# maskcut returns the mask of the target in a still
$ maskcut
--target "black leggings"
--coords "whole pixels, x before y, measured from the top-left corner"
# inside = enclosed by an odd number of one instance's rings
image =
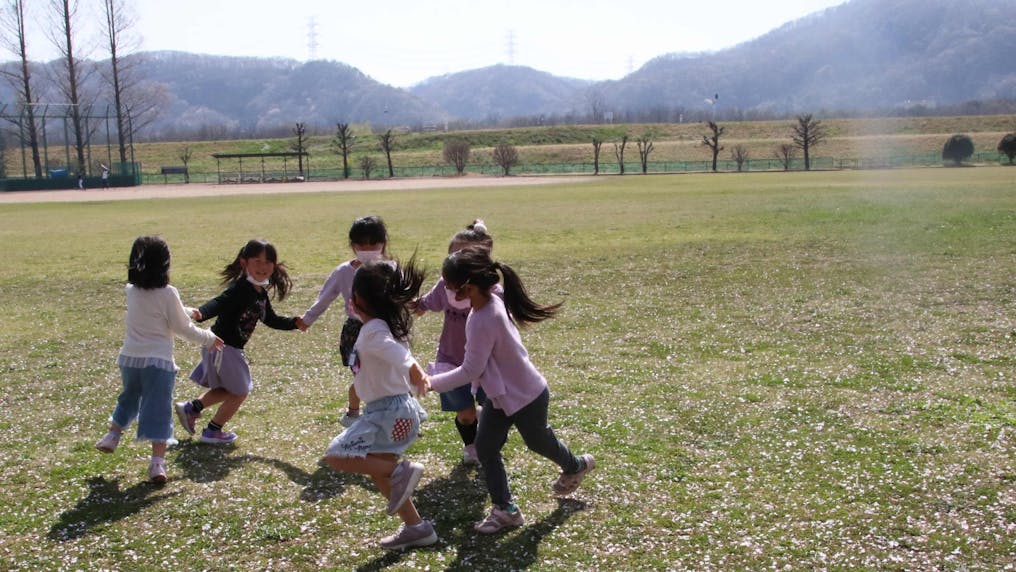
[[[545,389],[538,397],[513,415],[507,416],[503,410],[495,408],[489,399],[486,400],[480,419],[476,439],[477,454],[485,473],[488,491],[495,506],[503,507],[513,502],[501,452],[506,442],[510,428],[514,425],[518,430],[528,448],[554,462],[566,473],[576,473],[580,468],[580,461],[573,455],[565,444],[558,439],[548,423],[549,390]]]

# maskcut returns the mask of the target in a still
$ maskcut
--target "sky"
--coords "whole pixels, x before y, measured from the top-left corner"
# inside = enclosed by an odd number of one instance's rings
[[[596,80],[618,79],[656,57],[667,53],[714,51],[746,42],[788,22],[846,1],[842,0],[701,0],[695,3],[677,0],[518,0],[385,0],[126,0],[135,20],[133,31],[140,50],[171,50],[218,55],[333,60],[351,65],[379,82],[406,88],[429,77],[501,64],[523,65],[559,76]],[[79,0],[80,44],[92,52],[83,57],[105,59],[97,29],[85,22],[102,23],[101,0]],[[57,56],[45,35],[30,36],[29,58],[49,60]],[[43,22],[48,15],[39,12],[34,18]]]

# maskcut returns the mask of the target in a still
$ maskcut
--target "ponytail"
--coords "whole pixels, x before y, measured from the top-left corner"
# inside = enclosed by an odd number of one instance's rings
[[[537,323],[547,319],[555,317],[563,302],[550,305],[539,305],[529,297],[527,290],[516,272],[506,264],[494,261],[492,265],[495,270],[499,271],[503,279],[504,289],[504,301],[512,319],[521,326],[531,323]]]
[[[425,276],[423,270],[418,268],[416,262],[416,252],[406,263],[385,260],[366,263],[360,267],[354,276],[352,292],[358,294],[366,312],[373,316],[386,322],[394,337],[402,341],[408,341],[413,323],[413,313],[409,308],[411,303],[418,295]]]

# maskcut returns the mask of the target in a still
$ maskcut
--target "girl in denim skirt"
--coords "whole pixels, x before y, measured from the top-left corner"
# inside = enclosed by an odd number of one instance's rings
[[[176,403],[176,413],[187,433],[194,434],[196,422],[205,408],[221,403],[216,413],[201,434],[200,442],[214,444],[232,444],[237,434],[223,430],[223,426],[234,416],[251,391],[253,384],[248,364],[243,351],[259,320],[274,329],[287,330],[302,329],[297,317],[280,317],[273,311],[268,292],[273,289],[281,301],[293,287],[285,266],[279,262],[276,248],[263,238],[249,241],[241,248],[234,261],[222,270],[223,285],[229,285],[225,291],[199,308],[192,311],[192,317],[198,321],[218,317],[211,330],[226,342],[222,352],[215,353],[203,351],[201,360],[189,377],[199,385],[209,389],[196,400]]]
[[[148,477],[155,483],[164,483],[166,479],[164,456],[173,433],[172,420],[172,396],[177,368],[173,358],[174,335],[207,346],[212,353],[222,348],[223,341],[210,331],[201,329],[193,325],[176,289],[169,284],[170,253],[168,245],[157,236],[141,236],[134,241],[130,255],[126,291],[127,306],[125,339],[117,360],[120,368],[123,388],[112,416],[108,432],[95,446],[100,452],[111,453],[117,448],[123,432],[134,419],[138,420],[137,438],[152,442],[152,455]]]
[[[363,411],[346,430],[333,440],[326,451],[325,460],[336,471],[368,475],[388,501],[387,514],[399,516],[404,524],[397,533],[381,540],[382,548],[393,549],[430,545],[437,541],[437,535],[431,523],[422,519],[410,498],[423,472],[423,465],[399,459],[418,436],[423,410],[411,393],[413,385],[423,388],[424,372],[410,353],[408,341],[412,323],[411,302],[418,295],[424,274],[415,267],[414,258],[404,265],[387,261],[369,262],[362,265],[354,277],[351,298],[354,310],[363,324],[349,358],[350,367],[354,374],[355,391],[366,404]]]

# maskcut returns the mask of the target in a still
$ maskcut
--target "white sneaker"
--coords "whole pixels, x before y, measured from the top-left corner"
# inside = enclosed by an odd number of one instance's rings
[[[162,484],[167,481],[167,476],[164,463],[163,461],[153,461],[150,463],[149,474],[150,479],[153,483]]]
[[[403,461],[397,465],[390,477],[390,497],[388,506],[386,511],[388,515],[395,515],[404,503],[410,498],[416,487],[423,473],[423,467],[421,464],[407,461]]]
[[[109,431],[95,444],[95,448],[100,451],[106,453],[113,453],[118,446],[122,435],[113,431]]]
[[[396,534],[383,538],[380,543],[383,548],[390,550],[398,550],[411,547],[419,547],[432,545],[437,542],[438,538],[437,534],[432,524],[428,521],[424,520],[420,524],[413,526],[409,526],[403,525]]]
[[[474,530],[482,534],[490,534],[495,533],[507,528],[513,528],[524,525],[525,520],[520,510],[510,513],[497,507],[493,507],[489,515],[482,521],[474,525]]]
[[[472,465],[476,465],[480,464],[477,453],[475,443],[470,445],[464,446],[463,451],[463,463]]]

